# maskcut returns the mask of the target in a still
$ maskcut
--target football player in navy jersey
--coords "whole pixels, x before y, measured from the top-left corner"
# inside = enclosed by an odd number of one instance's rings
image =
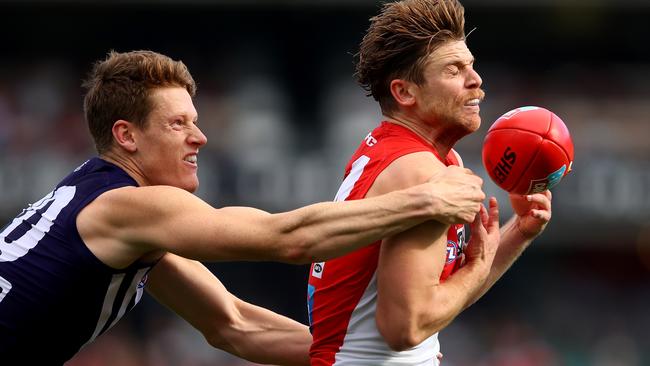
[[[141,299],[143,288],[202,332],[209,344],[254,362],[306,366],[311,336],[305,325],[236,298],[198,261],[257,260],[304,263],[335,257],[428,220],[456,223],[472,221],[485,197],[481,189],[482,180],[466,169],[451,167],[438,172],[423,184],[370,199],[333,203],[320,203],[275,215],[252,208],[239,207],[213,208],[192,194],[199,185],[197,174],[199,150],[208,140],[198,127],[198,116],[192,101],[196,83],[183,63],[152,51],[113,52],[96,64],[86,82],[85,114],[98,154],[73,171],[40,200],[30,205],[0,231],[0,364],[61,365],[81,348],[108,330]]]

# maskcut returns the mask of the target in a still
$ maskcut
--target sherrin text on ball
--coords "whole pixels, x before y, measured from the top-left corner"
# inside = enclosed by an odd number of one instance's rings
[[[532,106],[527,106],[514,109],[500,116],[489,129],[485,138],[482,151],[482,158],[484,166],[492,180],[501,188],[511,193],[522,194],[529,194],[542,192],[555,186],[571,170],[574,157],[574,146],[568,129],[563,121],[554,113],[544,108]]]

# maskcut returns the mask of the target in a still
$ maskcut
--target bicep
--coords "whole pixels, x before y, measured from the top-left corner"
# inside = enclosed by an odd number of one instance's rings
[[[438,283],[444,265],[446,253],[446,233],[449,226],[435,221],[428,221],[413,228],[388,238],[382,241],[377,271],[377,303],[376,320],[379,330],[389,344],[401,345],[410,335],[418,316],[430,302],[434,288]],[[430,152],[419,152],[400,157],[391,163],[378,177],[370,190],[368,195],[376,195],[426,182],[437,169],[441,169],[445,166]]]
[[[377,271],[378,301],[378,316],[386,317],[386,321],[392,322],[420,313],[422,306],[427,306],[432,297],[434,287],[440,283],[439,279],[445,263],[446,253],[446,238],[447,226],[434,221],[430,221],[405,232],[386,239],[382,242]]]
[[[401,296],[417,290],[418,286],[425,283],[424,278],[435,279],[440,273],[444,264],[446,245],[445,237],[447,226],[439,222],[429,221],[386,239],[382,242],[378,267],[378,284],[386,295],[409,299]],[[445,167],[431,152],[418,152],[405,155],[393,161],[377,178],[369,191],[368,196],[383,194],[390,191],[404,188],[425,182],[435,170]]]
[[[189,258],[212,261],[219,260],[256,260],[271,259],[276,228],[273,224],[271,215],[263,211],[246,207],[229,207],[217,209],[206,205],[192,210],[173,212],[163,220],[149,228],[150,232],[157,237],[157,245],[170,252]],[[157,226],[158,231],[153,233]]]
[[[144,187],[123,193],[121,197],[113,197],[111,206],[115,212],[112,215],[113,226],[112,235],[118,236],[120,242],[125,242],[134,247],[141,247],[143,251],[161,250],[198,260],[230,260],[267,259],[277,253],[271,250],[274,243],[270,239],[274,238],[278,228],[272,221],[272,215],[261,210],[243,207],[214,208],[190,193],[169,187]]]

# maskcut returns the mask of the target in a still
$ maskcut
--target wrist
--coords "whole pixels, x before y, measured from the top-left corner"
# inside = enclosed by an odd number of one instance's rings
[[[513,250],[518,253],[523,252],[529,245],[537,235],[533,235],[527,234],[526,230],[520,225],[519,218],[515,216],[513,220],[506,226],[503,229],[501,237],[501,246],[505,248],[510,248],[507,250]]]
[[[523,227],[521,217],[516,216],[510,231],[511,231],[515,238],[519,242],[526,242],[531,241],[539,235],[539,233],[534,233],[527,230]]]
[[[421,213],[426,220],[436,219],[439,215],[439,199],[430,189],[426,189],[427,185],[425,184],[421,184],[409,188],[405,190],[406,198],[403,202],[413,202],[416,207],[416,211]]]
[[[492,263],[484,257],[477,257],[475,258],[468,258],[467,261],[463,267],[469,271],[474,274],[481,283],[485,281],[489,275]]]

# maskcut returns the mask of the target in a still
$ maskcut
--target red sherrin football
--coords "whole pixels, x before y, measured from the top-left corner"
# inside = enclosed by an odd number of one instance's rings
[[[488,131],[483,144],[482,155],[483,164],[491,179],[501,188],[511,193],[526,194],[542,192],[553,187],[571,170],[574,157],[574,149],[572,140],[568,129],[562,120],[552,112],[540,107],[528,106],[518,108],[510,111],[498,118]]]

